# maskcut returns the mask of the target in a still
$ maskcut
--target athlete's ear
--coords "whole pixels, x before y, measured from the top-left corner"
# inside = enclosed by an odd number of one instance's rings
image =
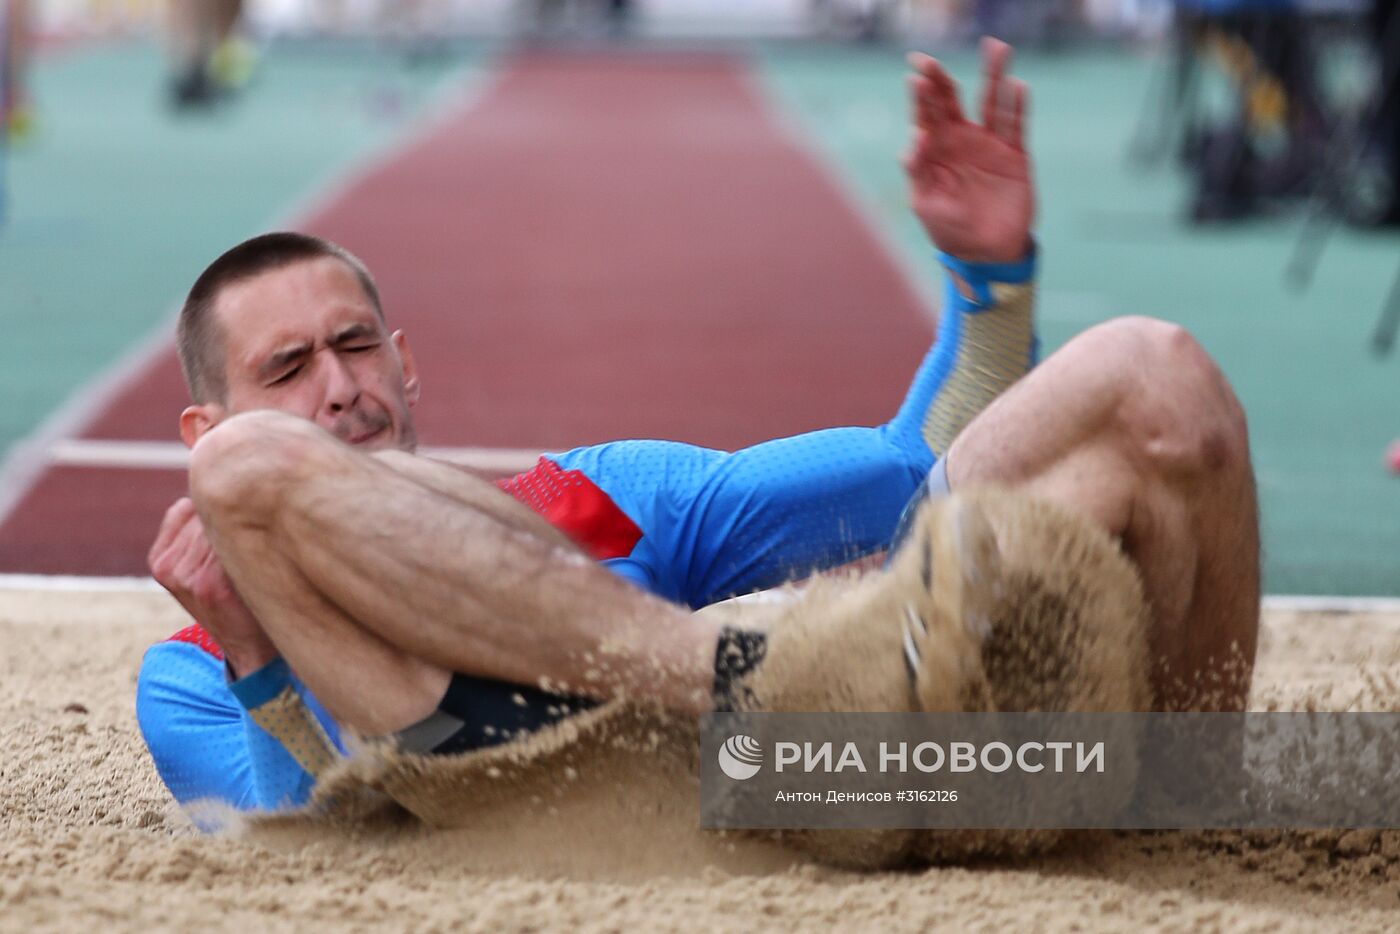
[[[402,330],[395,330],[391,336],[400,357],[403,373],[403,385],[406,401],[410,407],[415,406],[421,396],[421,384],[412,352],[405,334]]]
[[[180,438],[188,448],[193,448],[196,442],[206,433],[222,421],[226,414],[222,406],[215,403],[208,403],[188,407],[182,411],[179,421]]]

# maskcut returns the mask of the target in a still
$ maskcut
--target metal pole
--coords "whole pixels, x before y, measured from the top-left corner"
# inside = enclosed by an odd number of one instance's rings
[[[1327,237],[1336,224],[1346,179],[1354,175],[1354,170],[1374,141],[1384,114],[1394,101],[1400,74],[1382,75],[1383,84],[1374,107],[1350,126],[1331,146],[1319,183],[1309,203],[1293,254],[1286,268],[1285,277],[1294,288],[1301,289],[1308,285],[1315,270]],[[1400,42],[1400,12],[1391,12],[1381,46],[1385,49],[1394,49]],[[1400,184],[1400,179],[1392,179],[1393,184]]]

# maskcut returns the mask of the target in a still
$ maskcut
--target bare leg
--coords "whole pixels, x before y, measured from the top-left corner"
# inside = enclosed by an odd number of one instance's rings
[[[367,733],[389,732],[411,724],[431,710],[445,687],[445,673],[454,671],[602,697],[631,692],[684,711],[706,709],[718,625],[634,588],[567,546],[539,519],[492,486],[444,465],[424,465],[419,475],[453,487],[453,496],[422,484],[380,460],[353,450],[309,423],[280,413],[254,412],[231,419],[204,437],[193,451],[190,489],[211,541],[240,593],[284,656],[338,720]]]
[[[1190,335],[1174,325],[1142,318],[1124,318],[1094,328],[1077,337],[997,400],[961,434],[947,455],[950,486],[999,482],[1063,503],[1092,517],[1121,540],[1126,553],[1138,565],[1153,616],[1154,689],[1159,706],[1169,709],[1241,709],[1247,700],[1257,637],[1260,586],[1258,522],[1244,413],[1220,372]]]
[[[6,59],[8,72],[4,77],[4,83],[13,100],[0,101],[0,114],[25,102],[25,83],[27,74],[30,37],[30,0],[5,0],[7,7],[6,41],[7,45]]]
[[[217,0],[211,15],[211,32],[216,43],[224,41],[231,36],[241,17],[243,6],[242,0]]]
[[[171,60],[177,72],[189,69],[203,63],[209,51],[207,40],[209,13],[207,9],[207,0],[167,0],[167,18],[168,38]]]
[[[503,496],[495,485],[460,467],[394,449],[376,451],[372,456],[401,475],[433,491],[449,497],[465,506],[482,511],[510,528],[539,537],[569,551],[578,550],[566,536],[536,513],[510,496]]]

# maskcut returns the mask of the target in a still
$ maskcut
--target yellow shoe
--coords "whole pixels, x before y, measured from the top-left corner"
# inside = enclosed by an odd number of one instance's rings
[[[19,104],[8,112],[0,116],[0,128],[9,144],[16,144],[24,142],[31,138],[36,130],[37,122],[33,108],[26,104]]]
[[[220,88],[230,91],[238,90],[246,86],[251,79],[256,68],[258,58],[257,53],[252,44],[241,38],[235,37],[223,41],[214,52],[209,63],[209,75]]]

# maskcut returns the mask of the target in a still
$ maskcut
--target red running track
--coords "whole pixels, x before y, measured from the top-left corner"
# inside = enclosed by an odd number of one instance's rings
[[[573,55],[516,57],[482,96],[367,173],[298,226],[349,246],[376,272],[391,323],[408,331],[426,387],[418,412],[420,435],[426,445],[553,450],[620,437],[662,437],[727,448],[829,425],[878,423],[891,416],[932,334],[932,322],[887,255],[823,172],[773,120],[739,61],[717,57]],[[142,575],[146,548],[164,509],[185,487],[181,471],[63,466],[48,468],[0,527],[0,572]],[[88,439],[170,441],[186,397],[171,349],[99,412],[80,435]]]

